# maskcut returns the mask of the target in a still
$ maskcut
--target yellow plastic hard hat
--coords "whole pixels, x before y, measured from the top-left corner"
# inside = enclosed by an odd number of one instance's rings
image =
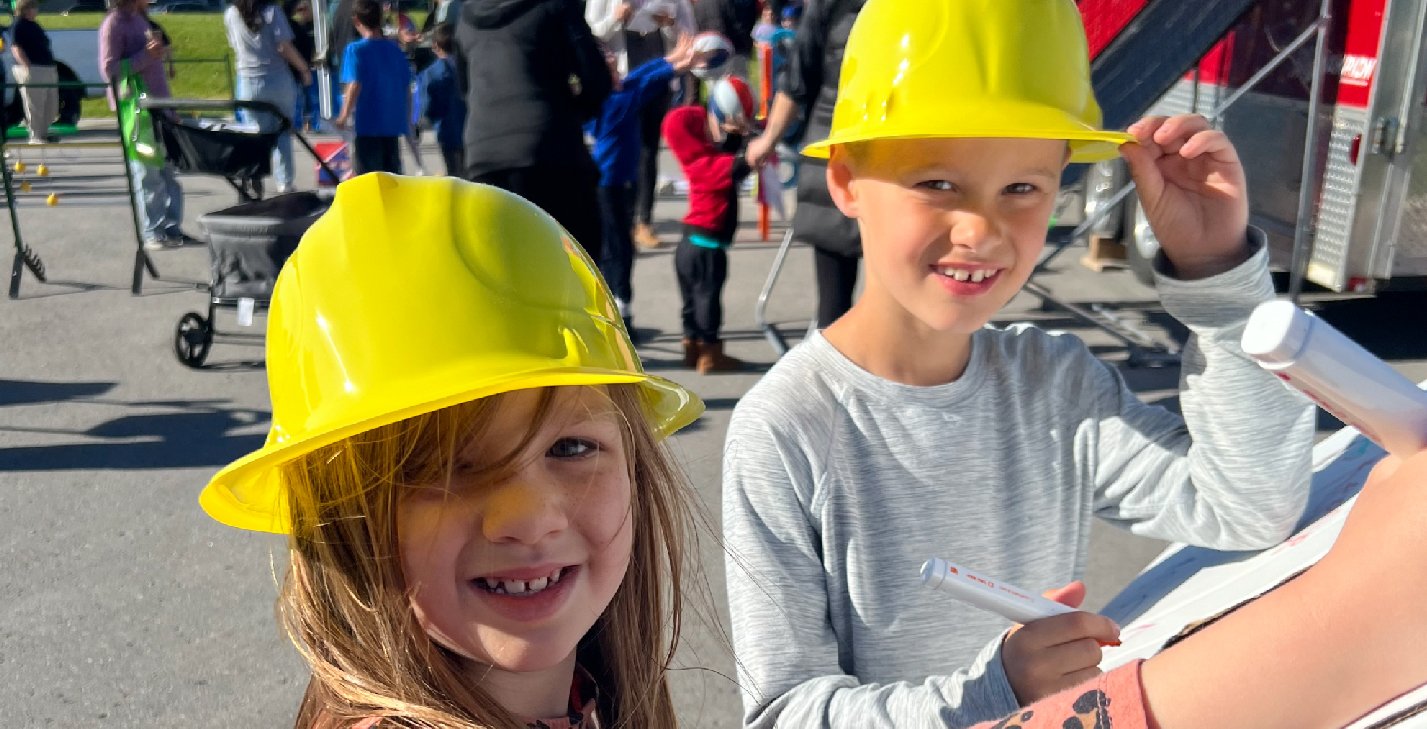
[[[285,533],[291,528],[280,464],[360,432],[456,404],[510,391],[551,386],[639,383],[652,425],[665,436],[698,418],[704,406],[694,394],[673,382],[645,374],[606,285],[588,256],[551,217],[524,199],[493,187],[446,178],[414,178],[372,173],[341,184],[331,209],[314,223],[280,273],[272,297],[266,341],[272,424],[264,446],[219,471],[199,496],[203,509],[218,522],[245,529]]]
[[[869,0],[859,13],[846,46],[829,137],[803,149],[809,157],[827,158],[833,145],[887,138],[950,138],[973,137],[1061,139],[1070,141],[1073,162],[1092,162],[1117,156],[1117,146],[1133,139],[1129,134],[1100,130],[1101,114],[1090,84],[1088,50],[1080,15],[1073,0]]]

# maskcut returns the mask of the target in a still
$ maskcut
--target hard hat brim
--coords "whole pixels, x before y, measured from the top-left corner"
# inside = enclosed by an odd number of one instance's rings
[[[817,159],[828,159],[834,146],[844,144],[871,141],[875,139],[927,139],[950,138],[1004,138],[1027,139],[1064,139],[1069,143],[1071,151],[1070,163],[1092,163],[1119,157],[1119,145],[1136,142],[1134,137],[1126,133],[1103,131],[1080,138],[1061,134],[1009,133],[1003,132],[992,134],[967,133],[963,134],[940,132],[936,133],[888,135],[884,134],[868,135],[836,135],[807,146],[800,152],[805,156]]]
[[[645,406],[661,439],[696,420],[704,409],[703,403],[693,393],[673,382],[660,377],[623,371],[588,368],[570,368],[516,373],[501,379],[425,402],[391,410],[338,427],[317,430],[289,442],[274,444],[271,437],[263,447],[231,463],[216,474],[200,494],[199,504],[210,517],[223,524],[241,529],[281,534],[290,533],[288,505],[280,474],[280,466],[308,453],[362,432],[454,405],[517,390],[564,386],[584,386],[614,384],[640,384],[645,396]]]
[[[882,139],[999,138],[1066,140],[1071,146],[1071,162],[1080,163],[1096,162],[1117,157],[1119,145],[1136,141],[1129,133],[1098,129],[1079,121],[1062,111],[1037,104],[1002,100],[987,100],[980,102],[970,102],[946,109],[944,114],[930,114],[918,117],[920,124],[898,124],[874,120],[850,126],[804,148],[802,154],[814,158],[827,159],[833,146]]]

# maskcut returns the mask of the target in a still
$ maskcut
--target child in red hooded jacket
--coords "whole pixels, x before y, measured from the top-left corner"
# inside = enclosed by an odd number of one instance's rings
[[[662,133],[681,166],[688,182],[689,210],[683,220],[685,227],[674,256],[682,303],[684,364],[702,373],[741,369],[743,362],[724,353],[719,333],[722,321],[721,295],[727,276],[727,247],[732,243],[738,221],[738,195],[741,182],[751,172],[740,151],[752,117],[752,96],[742,79],[728,78],[719,81],[708,108],[689,105],[672,110],[662,122]],[[731,107],[716,102],[732,97],[738,101]]]

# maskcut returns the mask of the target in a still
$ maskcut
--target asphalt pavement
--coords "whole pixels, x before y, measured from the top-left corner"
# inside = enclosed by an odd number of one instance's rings
[[[197,493],[216,469],[261,444],[270,416],[260,338],[215,344],[205,369],[187,369],[172,354],[175,327],[184,312],[204,310],[209,259],[202,246],[153,253],[161,279],[144,278],[142,295],[130,294],[135,244],[115,149],[19,150],[32,191],[19,203],[22,238],[45,262],[48,284],[23,273],[18,300],[0,300],[0,666],[0,724],[21,727],[275,727],[289,725],[306,680],[302,664],[275,624],[274,601],[283,563],[282,539],[232,530],[209,520],[196,506]],[[655,211],[666,245],[639,253],[635,271],[634,319],[646,368],[685,384],[704,397],[709,411],[672,442],[701,500],[705,522],[692,553],[699,568],[674,681],[683,725],[700,729],[736,727],[739,713],[723,596],[723,564],[718,532],[719,452],[731,409],[777,356],[754,319],[754,306],[777,251],[781,225],[766,242],[757,235],[753,208],[747,202],[725,293],[727,350],[752,364],[747,372],[701,376],[681,367],[672,249],[684,200],[666,194]],[[1060,298],[1096,306],[1147,341],[1172,347],[1183,335],[1127,271],[1092,272],[1075,261],[1083,251],[1071,249],[1035,280]],[[1426,309],[1421,294],[1321,304],[1322,314],[1417,381],[1427,377]],[[1124,342],[1024,293],[997,321],[1030,321],[1081,335],[1098,355],[1116,363],[1141,397],[1174,408],[1177,367],[1129,367]],[[1097,524],[1087,576],[1090,609],[1103,604],[1163,547]],[[768,303],[768,317],[792,344],[801,339],[814,305],[810,253],[795,245]],[[218,178],[185,176],[187,230],[201,234],[197,216],[235,204],[235,194]],[[229,310],[219,315],[222,328],[240,330]],[[311,183],[310,161],[301,156],[302,180]],[[32,171],[42,161],[50,174],[42,179]],[[43,203],[49,192],[59,192],[57,206]],[[1323,433],[1338,426],[1325,415]]]

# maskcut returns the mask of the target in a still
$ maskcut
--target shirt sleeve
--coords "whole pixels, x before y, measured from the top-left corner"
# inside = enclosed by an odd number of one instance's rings
[[[1001,634],[992,639],[968,667],[947,666],[947,672],[916,682],[869,684],[843,670],[840,660],[841,647],[829,616],[829,601],[818,530],[807,509],[815,479],[806,453],[769,425],[771,420],[736,411],[723,458],[723,518],[730,613],[739,684],[744,690],[744,727],[762,729],[777,727],[822,727],[826,729],[891,729],[900,727],[963,726],[1007,713],[1019,705],[1005,676],[1000,657]]]
[[[807,0],[803,18],[795,34],[792,49],[783,73],[779,80],[780,90],[787,95],[802,109],[809,109],[815,101],[823,83],[823,68],[827,37],[832,20],[828,15],[829,0]]]
[[[1306,505],[1316,418],[1312,404],[1245,356],[1239,342],[1249,315],[1258,304],[1275,296],[1268,273],[1265,235],[1253,228],[1249,236],[1254,252],[1245,263],[1221,275],[1187,282],[1166,275],[1162,260],[1155,278],[1166,311],[1190,330],[1191,338],[1181,353],[1180,418],[1161,407],[1145,404],[1130,390],[1112,367],[1101,364],[1099,416],[1093,470],[1096,514],[1141,535],[1223,550],[1262,549],[1288,537]]]
[[[646,62],[630,72],[623,82],[626,88],[633,84],[636,88],[636,107],[642,108],[658,97],[663,90],[667,88],[674,75],[674,68],[666,59],[660,58]]]
[[[448,87],[448,79],[438,73],[439,64],[433,64],[418,75],[419,79],[418,87],[421,95],[420,105],[426,118],[434,122],[443,118],[446,114],[446,95],[455,92]]]
[[[1081,727],[1099,729],[1143,729],[1150,726],[1140,675],[1143,662],[1138,660],[1119,667],[1083,684],[1045,698],[1028,706],[1017,709],[999,721],[979,724],[971,729],[1063,729],[1067,727]]]
[[[133,72],[141,72],[149,67],[155,59],[142,48],[136,53],[128,57],[123,56],[123,35],[117,19],[117,11],[109,13],[101,23],[99,35],[99,52],[100,68],[106,82],[111,81],[119,75],[121,62],[129,59]]]
[[[288,21],[281,9],[278,5],[269,6],[271,10],[271,19],[268,21],[272,27],[274,44],[280,44],[284,42],[292,43],[294,39],[294,34]]]
[[[344,50],[343,58],[340,67],[341,76],[340,83],[347,84],[358,80],[359,76],[359,56],[356,42],[348,45]]]
[[[608,41],[617,33],[623,30],[625,24],[615,18],[614,11],[621,0],[588,0],[585,9],[585,18],[594,36],[603,41]]]

